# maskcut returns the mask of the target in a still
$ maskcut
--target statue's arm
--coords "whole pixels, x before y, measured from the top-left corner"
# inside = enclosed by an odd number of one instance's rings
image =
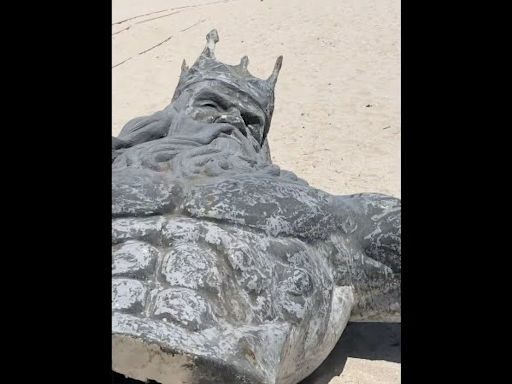
[[[358,241],[366,255],[388,266],[395,272],[400,272],[401,254],[401,200],[397,198],[381,194],[367,193],[345,196],[336,196],[333,200],[333,207],[340,217],[348,232],[352,232],[352,236]]]
[[[172,108],[167,108],[162,111],[160,111],[148,116],[138,117],[131,120],[123,127],[118,137],[112,137],[112,149],[115,150],[125,149],[142,143],[159,139],[168,135],[173,120],[174,114]]]
[[[354,290],[354,306],[351,313],[350,321],[371,321],[400,322],[401,300],[401,200],[393,197],[379,194],[364,193],[355,195],[334,197],[332,209],[340,220],[342,231],[340,238],[349,240],[341,242],[342,247],[337,246],[336,237],[334,245],[340,252],[333,257],[334,267],[338,285],[351,285]],[[347,259],[347,254],[352,256]]]

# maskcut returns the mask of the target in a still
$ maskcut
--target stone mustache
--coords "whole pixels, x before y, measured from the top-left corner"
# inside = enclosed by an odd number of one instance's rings
[[[219,383],[294,384],[311,374],[324,360],[337,342],[349,320],[400,321],[401,204],[399,199],[379,194],[334,196],[309,186],[306,182],[272,164],[267,139],[274,107],[274,89],[283,60],[278,58],[273,72],[266,81],[253,77],[248,71],[247,56],[235,67],[216,60],[214,49],[219,37],[214,29],[207,36],[207,46],[191,68],[185,63],[171,104],[162,111],[130,121],[112,142],[112,318],[113,370],[139,380],[153,379],[161,383]]]

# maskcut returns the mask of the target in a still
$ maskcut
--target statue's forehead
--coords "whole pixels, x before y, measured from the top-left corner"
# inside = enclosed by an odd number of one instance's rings
[[[262,107],[256,100],[246,93],[226,84],[221,81],[215,80],[208,80],[189,85],[184,91],[183,93],[188,95],[189,99],[195,99],[200,96],[205,95],[211,95],[213,97],[217,96],[222,98],[223,100],[228,101],[232,104],[240,106],[249,109],[256,110],[262,114],[265,115],[264,109]]]

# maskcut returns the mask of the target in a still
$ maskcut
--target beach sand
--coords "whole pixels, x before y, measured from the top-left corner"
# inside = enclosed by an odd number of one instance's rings
[[[216,48],[217,59],[230,64],[237,64],[242,56],[249,55],[249,71],[257,77],[268,78],[278,55],[284,55],[283,67],[276,87],[276,105],[269,138],[273,161],[283,169],[292,171],[315,187],[338,195],[365,192],[378,192],[401,197],[400,180],[400,142],[401,138],[400,101],[400,0],[394,0],[154,0],[112,0],[112,107],[113,111],[112,134],[117,135],[125,123],[132,118],[153,113],[168,106],[179,77],[182,59],[191,65],[204,48],[206,34],[215,27],[219,32],[220,41]],[[367,358],[348,353],[343,363],[337,362],[325,369],[323,378],[307,382],[311,384],[395,384],[400,382],[400,362],[387,359],[386,355]]]

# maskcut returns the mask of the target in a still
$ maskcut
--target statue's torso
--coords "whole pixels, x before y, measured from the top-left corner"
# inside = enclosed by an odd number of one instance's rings
[[[353,303],[352,288],[336,286],[331,260],[334,249],[328,245],[311,245],[292,237],[273,237],[259,230],[234,224],[225,225],[212,221],[173,215],[159,215],[145,218],[121,218],[113,220],[113,331],[119,334],[146,337],[171,349],[193,354],[236,361],[238,365],[252,364],[252,359],[263,361],[266,355],[275,350],[274,343],[293,346],[286,359],[291,377],[308,367],[294,366],[295,362],[304,361],[298,356],[306,354],[312,370],[335,343],[348,320]],[[262,363],[262,374],[269,368]],[[261,342],[264,337],[270,338],[267,342]],[[223,338],[223,343],[218,344],[218,338]]]
[[[273,368],[265,365],[265,356],[278,350],[286,351],[280,371],[284,382],[291,382],[314,369],[336,343],[348,320],[355,302],[354,291],[358,278],[369,271],[384,275],[389,269],[362,254],[352,236],[355,226],[348,218],[341,217],[333,208],[331,196],[297,181],[272,177],[241,176],[208,182],[183,184],[144,170],[129,170],[127,174],[113,174],[113,308],[113,332],[122,335],[142,336],[172,350],[233,362],[253,372],[255,358],[262,375]],[[360,268],[361,262],[366,264],[365,270]],[[137,212],[150,213],[144,217]]]

